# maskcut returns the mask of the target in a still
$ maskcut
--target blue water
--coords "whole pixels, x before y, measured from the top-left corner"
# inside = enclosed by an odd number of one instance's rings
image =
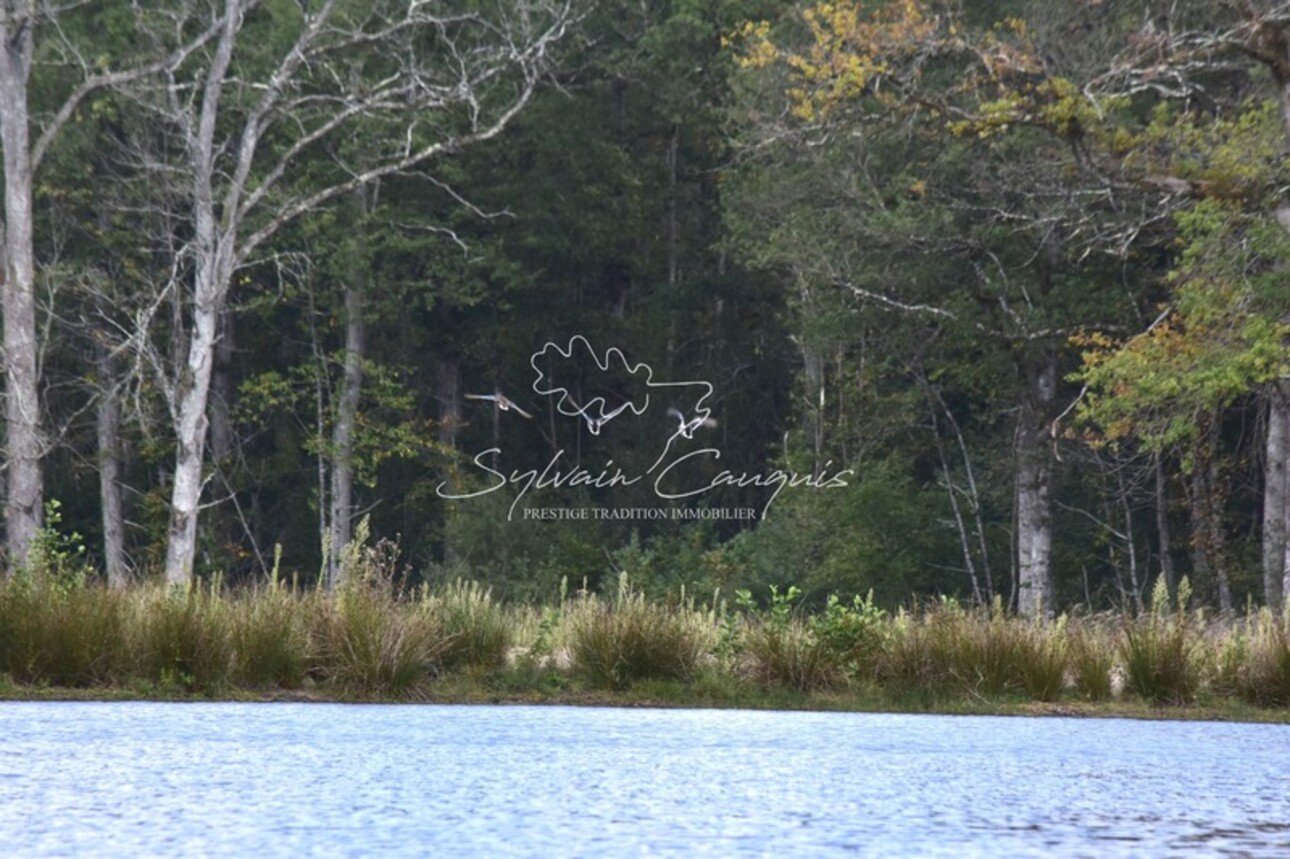
[[[1290,728],[1281,726],[1093,720],[676,710],[289,704],[3,703],[0,707],[0,855],[5,857],[278,856],[828,856],[1290,856]]]

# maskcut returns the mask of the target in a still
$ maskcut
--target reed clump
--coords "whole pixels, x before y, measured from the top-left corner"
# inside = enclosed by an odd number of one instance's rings
[[[223,689],[234,676],[235,650],[230,609],[216,582],[207,587],[194,584],[184,588],[173,586],[147,589],[133,601],[133,611],[126,638],[137,665],[137,675],[146,681],[190,691],[213,692]]]
[[[445,640],[440,660],[445,671],[462,667],[486,670],[498,669],[505,664],[507,655],[512,645],[515,621],[502,606],[493,599],[489,589],[477,582],[457,579],[440,594],[425,593],[431,609],[441,625]]]
[[[1104,701],[1112,697],[1114,689],[1112,677],[1115,666],[1115,632],[1108,625],[1086,618],[1068,624],[1068,663],[1073,685],[1082,698],[1094,702]]]
[[[132,620],[128,595],[83,581],[61,582],[45,576],[22,573],[0,589],[0,670],[22,684],[80,687],[117,684],[129,676],[132,667],[126,634]]]
[[[898,635],[893,639],[880,678],[895,686],[936,696],[963,695],[986,697],[1021,694],[1039,701],[1054,701],[1063,691],[1068,662],[1065,618],[1049,624],[1008,616],[997,599],[991,610],[969,610],[950,600],[943,600],[914,615],[904,615],[897,619]]]
[[[573,668],[595,686],[613,689],[623,689],[640,680],[689,680],[707,647],[709,635],[701,616],[690,604],[672,605],[647,601],[642,593],[633,592],[625,574],[620,576],[618,593],[612,601],[584,593],[564,613]]]
[[[1290,704],[1290,638],[1287,634],[1287,615],[1277,617],[1265,608],[1247,620],[1248,630],[1243,637],[1239,633],[1231,636],[1241,641],[1235,674],[1236,692],[1245,700],[1260,707],[1284,707]]]
[[[1189,616],[1186,607],[1190,594],[1190,587],[1185,577],[1179,584],[1175,608],[1171,607],[1169,595],[1163,579],[1158,580],[1153,590],[1150,610],[1136,620],[1124,622],[1119,648],[1128,687],[1141,697],[1155,704],[1183,705],[1194,701],[1202,680],[1198,652],[1201,641],[1199,630],[1203,625],[1203,616]]]
[[[1181,583],[1176,601],[1158,584],[1149,610],[1138,617],[1086,616],[1040,621],[1011,616],[997,600],[990,608],[966,607],[948,599],[889,615],[867,598],[829,598],[820,610],[806,611],[797,588],[771,589],[767,600],[738,590],[733,611],[716,593],[710,605],[698,606],[689,598],[650,601],[623,576],[614,595],[580,594],[552,605],[512,605],[497,601],[483,584],[462,580],[438,589],[402,587],[394,548],[350,556],[345,579],[333,592],[282,583],[275,573],[262,585],[230,590],[217,580],[185,587],[140,584],[112,591],[69,565],[24,571],[0,582],[0,685],[137,689],[142,694],[222,694],[232,690],[304,690],[303,694],[352,698],[423,698],[447,677],[460,676],[447,690],[469,687],[509,695],[575,694],[585,688],[621,691],[648,680],[706,695],[775,699],[777,695],[852,694],[887,702],[1104,701],[1122,692],[1158,707],[1230,700],[1265,708],[1290,707],[1290,639],[1286,616],[1251,609],[1243,620],[1215,622],[1186,607],[1189,589]]]
[[[312,663],[310,620],[324,615],[317,592],[301,593],[280,583],[275,575],[267,585],[246,590],[231,602],[230,621],[235,657],[235,682],[251,688],[299,689],[304,686]]]

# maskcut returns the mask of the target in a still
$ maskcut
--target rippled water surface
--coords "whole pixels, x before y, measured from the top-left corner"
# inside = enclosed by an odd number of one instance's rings
[[[1075,856],[1253,855],[1290,856],[1290,728],[1280,726],[1087,720],[674,710],[288,704],[0,703],[0,856],[455,856],[814,855]]]

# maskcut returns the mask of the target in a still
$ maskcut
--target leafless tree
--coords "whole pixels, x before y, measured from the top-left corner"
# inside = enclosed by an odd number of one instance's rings
[[[181,190],[186,238],[158,300],[178,300],[183,312],[170,336],[181,353],[176,367],[151,359],[170,412],[176,446],[164,575],[170,583],[186,583],[193,571],[202,494],[212,370],[220,334],[219,321],[249,270],[266,259],[270,242],[286,225],[382,177],[396,174],[498,136],[531,100],[575,14],[567,0],[511,0],[471,5],[419,0],[285,4],[243,0],[206,4],[193,0],[160,17],[151,32],[162,47],[179,34],[214,26],[216,34],[199,55],[125,90],[167,139],[152,152],[139,152],[138,168]],[[142,325],[133,347],[158,352]]]

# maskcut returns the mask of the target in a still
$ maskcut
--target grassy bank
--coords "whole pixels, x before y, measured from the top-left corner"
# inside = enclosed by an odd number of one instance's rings
[[[501,604],[474,582],[402,593],[378,576],[358,580],[333,595],[274,582],[252,589],[138,587],[117,592],[67,576],[18,575],[0,584],[0,698],[175,699],[512,702],[976,713],[1053,714],[1290,721],[1290,646],[1285,619],[1264,611],[1219,622],[1172,602],[1160,591],[1144,616],[1063,617],[1045,624],[942,602],[890,616],[865,599],[833,600],[815,614],[800,611],[793,588],[758,604],[749,593],[700,601],[682,595],[667,602],[648,602],[623,578],[615,595],[570,594],[543,606]]]

